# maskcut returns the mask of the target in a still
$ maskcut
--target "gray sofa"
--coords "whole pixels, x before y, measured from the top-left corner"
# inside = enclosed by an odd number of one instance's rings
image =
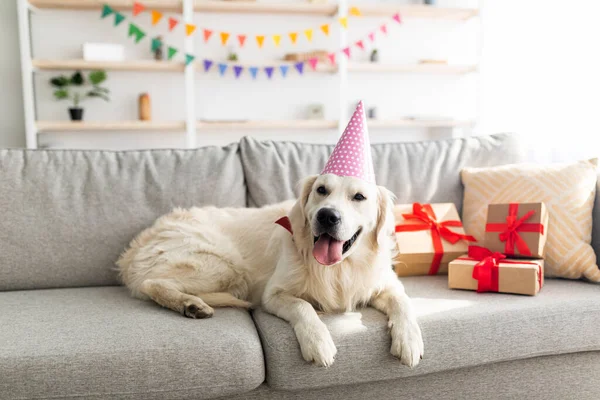
[[[425,342],[425,355],[420,365],[410,370],[389,354],[390,340],[384,315],[370,308],[342,315],[324,316],[339,351],[335,364],[326,370],[303,361],[292,329],[285,321],[259,310],[250,313],[235,309],[218,309],[212,319],[191,320],[149,302],[133,299],[118,281],[113,262],[135,234],[175,206],[258,206],[296,197],[295,181],[307,174],[319,173],[334,146],[258,141],[245,137],[241,142],[222,148],[113,152],[0,150],[0,208],[3,212],[0,233],[0,399],[88,398],[93,399],[425,399],[599,399],[600,391],[600,287],[589,283],[549,279],[539,296],[531,297],[448,290],[445,277],[414,277],[402,279],[417,311]],[[522,161],[524,156],[515,135],[502,135],[431,142],[372,145],[378,183],[391,189],[401,202],[454,202],[461,209],[463,191],[459,176],[461,167],[495,165]]]

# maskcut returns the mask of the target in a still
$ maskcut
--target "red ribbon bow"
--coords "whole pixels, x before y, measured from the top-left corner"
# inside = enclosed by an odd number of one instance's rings
[[[486,248],[478,246],[469,246],[468,253],[468,257],[462,257],[457,260],[464,260],[479,261],[474,267],[472,274],[473,279],[478,280],[477,292],[499,292],[499,267],[501,263],[510,264],[525,264],[536,265],[538,268],[538,277],[539,287],[542,288],[542,268],[538,263],[512,260],[506,260],[506,255],[498,252],[493,252]]]
[[[403,218],[408,220],[411,219],[422,222],[418,224],[397,225],[394,232],[411,232],[416,231],[431,230],[431,234],[434,250],[434,257],[429,271],[429,275],[437,275],[444,252],[442,239],[454,244],[461,240],[476,242],[476,240],[473,236],[457,233],[452,231],[447,227],[462,227],[462,223],[458,220],[438,221],[436,216],[430,204],[413,203],[413,214],[402,214]]]
[[[509,206],[509,213],[506,219],[506,223],[486,223],[486,232],[500,232],[499,239],[505,243],[505,247],[504,254],[515,255],[515,244],[520,255],[528,256],[532,255],[531,251],[522,237],[518,232],[535,232],[543,234],[544,230],[544,226],[540,223],[524,223],[535,214],[534,210],[527,212],[522,218],[517,219],[519,203],[511,203]]]

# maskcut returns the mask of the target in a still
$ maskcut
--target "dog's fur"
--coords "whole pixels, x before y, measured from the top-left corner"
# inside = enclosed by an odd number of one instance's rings
[[[225,209],[207,208],[178,209],[158,219],[152,227],[139,234],[117,262],[122,280],[136,297],[153,300],[157,303],[192,318],[205,318],[213,315],[213,307],[248,307],[261,304],[265,310],[286,320],[293,326],[304,358],[322,366],[332,365],[337,351],[327,327],[320,319],[315,309],[327,312],[350,311],[361,305],[370,305],[388,315],[392,339],[391,353],[408,366],[416,366],[423,354],[423,340],[410,301],[391,267],[394,242],[393,196],[388,190],[351,177],[342,177],[329,174],[309,177],[303,182],[300,197],[296,202],[286,202],[257,209],[229,208]],[[331,234],[345,242],[360,230],[359,236],[340,261],[333,265],[321,265],[312,254],[315,238],[321,234],[317,213],[325,207],[338,209],[342,219]],[[290,218],[293,234],[273,222],[286,215]],[[353,197],[360,192],[366,199],[358,201]],[[328,189],[325,195],[318,192],[319,186]]]

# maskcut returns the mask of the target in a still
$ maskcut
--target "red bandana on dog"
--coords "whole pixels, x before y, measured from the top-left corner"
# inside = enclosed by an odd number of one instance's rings
[[[291,223],[288,217],[286,216],[282,217],[274,222],[279,225],[280,225],[290,232],[290,234],[293,234]]]

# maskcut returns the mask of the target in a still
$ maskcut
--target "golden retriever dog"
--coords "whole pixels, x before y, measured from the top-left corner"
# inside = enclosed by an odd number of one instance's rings
[[[243,307],[262,306],[265,310],[289,322],[294,329],[304,359],[320,366],[330,366],[334,361],[337,349],[326,326],[316,312],[344,312],[353,310],[357,307],[370,305],[388,315],[392,341],[391,353],[410,367],[416,366],[422,357],[424,349],[421,331],[403,286],[392,269],[392,258],[395,247],[394,236],[393,195],[386,189],[356,178],[325,174],[310,177],[302,182],[300,199],[256,209],[240,208],[207,208],[178,209],[158,219],[153,226],[138,235],[117,262],[121,278],[135,297],[152,300],[160,305],[192,318],[205,318],[214,315],[213,307]],[[274,222],[287,215],[292,226],[289,230]]]

